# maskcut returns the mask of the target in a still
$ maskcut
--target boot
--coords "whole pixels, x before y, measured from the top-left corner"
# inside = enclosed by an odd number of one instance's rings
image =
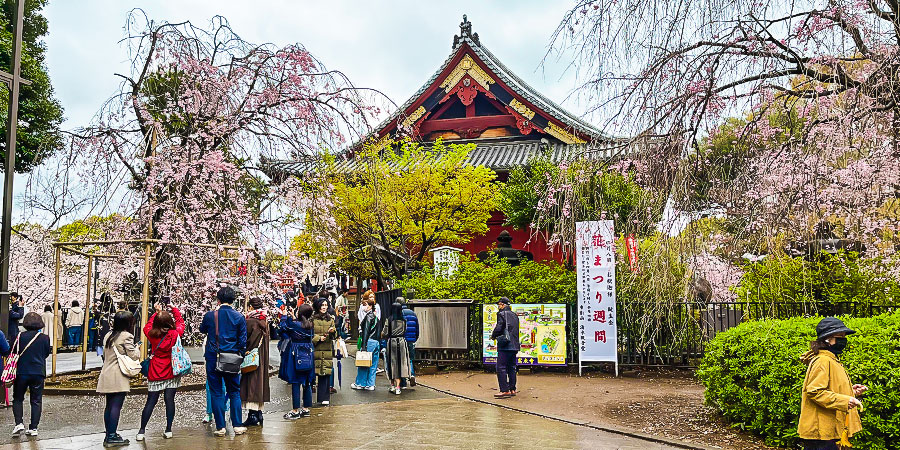
[[[256,417],[256,411],[252,410],[249,410],[247,419],[243,422],[243,426],[246,427],[250,427],[258,425],[258,421]]]
[[[256,416],[258,423],[259,426],[263,426],[264,419],[263,414],[261,410],[257,410],[256,412]]]

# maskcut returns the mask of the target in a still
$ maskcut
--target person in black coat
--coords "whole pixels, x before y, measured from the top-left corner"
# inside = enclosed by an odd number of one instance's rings
[[[495,394],[495,398],[506,398],[515,396],[517,392],[516,388],[517,354],[520,348],[519,333],[519,318],[510,308],[510,300],[506,297],[501,297],[498,302],[497,322],[491,335],[491,339],[497,340],[498,357],[496,367],[500,392]]]
[[[13,413],[16,424],[12,434],[17,437],[24,432],[30,436],[37,436],[42,407],[42,397],[46,375],[46,360],[52,350],[49,336],[40,331],[45,326],[40,315],[34,312],[24,315],[23,324],[25,331],[18,336],[18,342],[14,344],[11,350],[19,355],[16,377],[13,386]],[[31,420],[26,432],[23,420],[24,411],[23,404],[26,390],[30,391]]]
[[[16,292],[10,292],[10,305],[8,325],[8,338],[10,342],[14,342],[15,339],[19,332],[19,321],[23,318],[24,314],[23,298]]]

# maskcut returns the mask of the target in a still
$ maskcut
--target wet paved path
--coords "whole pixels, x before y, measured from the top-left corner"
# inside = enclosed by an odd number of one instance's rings
[[[508,448],[532,448],[555,449],[587,448],[600,450],[615,449],[662,449],[668,447],[502,409],[483,404],[449,398],[418,399],[318,408],[311,417],[292,422],[285,421],[276,413],[268,414],[264,428],[254,428],[244,436],[212,437],[211,428],[200,426],[176,428],[174,439],[164,440],[159,433],[150,433],[144,443],[133,442],[128,448],[181,449],[257,448],[274,449],[313,448],[342,449],[363,448],[367,449]],[[102,448],[102,433],[66,438],[46,439],[5,445],[0,448],[67,449],[83,449]],[[133,439],[135,430],[125,430],[123,436]]]
[[[447,448],[481,449],[486,448],[533,448],[554,449],[586,448],[603,450],[612,449],[662,449],[670,447],[638,439],[561,422],[448,396],[421,386],[398,395],[387,392],[388,383],[383,373],[377,377],[377,391],[354,391],[349,388],[356,374],[352,359],[344,359],[343,388],[332,397],[332,407],[314,407],[312,417],[288,422],[281,417],[290,407],[290,387],[276,377],[271,380],[272,402],[266,404],[265,426],[253,428],[244,436],[212,437],[212,428],[199,422],[205,415],[205,392],[179,392],[176,398],[177,406],[173,440],[162,439],[165,419],[163,401],[158,404],[147,430],[147,442],[134,442],[145,395],[131,395],[126,400],[120,424],[120,433],[131,441],[130,449],[151,448],[155,449],[248,448],[277,449],[312,448],[339,449],[361,448],[390,449]],[[11,408],[0,410],[0,449],[102,449],[104,398],[97,396],[45,396],[39,437],[11,438],[12,421]],[[26,417],[31,408],[25,400]]]

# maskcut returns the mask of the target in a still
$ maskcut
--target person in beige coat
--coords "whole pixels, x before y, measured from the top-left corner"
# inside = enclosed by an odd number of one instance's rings
[[[130,390],[130,384],[131,378],[125,375],[119,367],[118,357],[128,357],[136,360],[140,360],[140,350],[134,342],[134,337],[131,332],[134,328],[135,319],[132,313],[128,311],[119,311],[114,316],[112,329],[105,339],[104,344],[106,357],[98,379],[97,392],[106,395],[106,405],[104,413],[104,420],[106,431],[106,437],[104,441],[104,447],[128,446],[129,440],[123,438],[116,432],[125,397]]]

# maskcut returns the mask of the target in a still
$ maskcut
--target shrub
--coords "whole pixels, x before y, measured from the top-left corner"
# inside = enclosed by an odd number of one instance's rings
[[[708,346],[697,373],[706,390],[706,402],[717,408],[733,426],[760,435],[771,445],[787,446],[796,444],[802,384],[806,368],[799,360],[799,355],[808,349],[809,342],[815,338],[815,326],[821,317],[769,320],[747,322],[717,335]],[[848,348],[841,357],[852,382],[867,385],[869,390],[862,399],[865,409],[862,415],[863,430],[851,439],[856,449],[900,449],[900,311],[871,318],[844,318],[845,322],[859,333],[850,336]]]

